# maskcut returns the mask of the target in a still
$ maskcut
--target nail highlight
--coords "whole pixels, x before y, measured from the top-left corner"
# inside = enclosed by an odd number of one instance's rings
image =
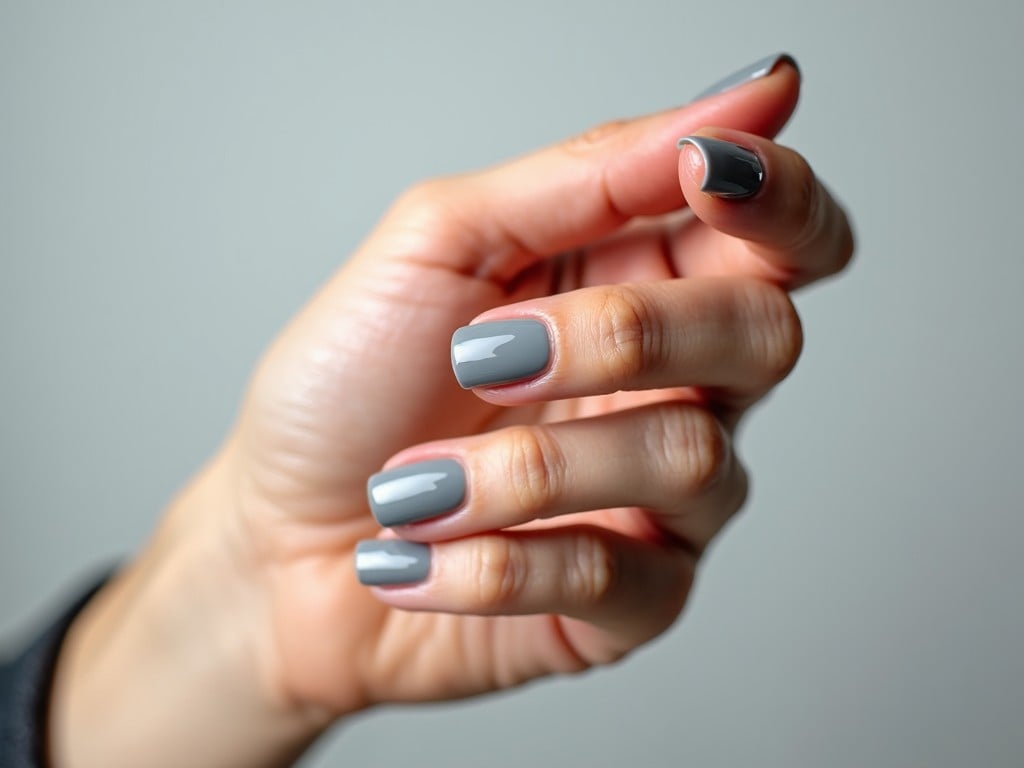
[[[700,136],[688,136],[679,140],[677,144],[681,151],[687,144],[692,146],[701,154],[705,170],[700,190],[716,197],[736,199],[750,197],[756,194],[760,188],[764,178],[763,167],[757,155],[749,150],[727,141]]]
[[[451,345],[451,358],[453,370],[460,385],[466,389],[488,385],[507,383],[528,378],[544,370],[550,358],[550,342],[545,325],[538,321],[526,319],[486,322],[460,328],[453,335]]]
[[[465,497],[466,481],[465,471],[460,463],[451,459],[438,459],[418,462],[377,473],[369,478],[367,485],[367,494],[372,513],[380,525],[388,527],[410,523],[435,517],[450,511],[461,505]]]
[[[430,565],[430,546],[417,543],[398,540],[365,540],[357,543],[355,555],[355,567],[360,584],[371,586],[379,586],[412,584],[425,580],[429,573]]]
[[[717,94],[722,93],[747,82],[767,76],[782,62],[788,63],[799,70],[797,63],[791,55],[784,53],[777,53],[759,60],[739,70],[716,82],[695,96],[693,102]]]

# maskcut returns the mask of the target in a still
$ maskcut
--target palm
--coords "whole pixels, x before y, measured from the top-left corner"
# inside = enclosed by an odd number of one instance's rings
[[[353,565],[354,544],[379,533],[366,501],[366,480],[397,452],[428,441],[483,432],[508,424],[562,420],[623,409],[659,398],[704,395],[687,390],[630,392],[516,408],[499,408],[458,387],[448,362],[451,333],[487,309],[582,286],[694,276],[745,275],[792,283],[744,241],[689,218],[670,220],[683,204],[687,181],[677,170],[676,139],[715,122],[763,136],[775,135],[795,106],[799,80],[795,69],[786,65],[733,98],[710,100],[631,123],[617,124],[489,171],[422,187],[401,199],[346,267],[279,338],[256,374],[236,437],[243,493],[239,508],[270,582],[274,669],[270,671],[297,700],[322,704],[341,712],[372,703],[458,697],[511,685],[552,672],[574,670],[621,655],[639,642],[579,621],[544,615],[486,617],[404,612],[386,606],[356,580]],[[641,509],[600,510],[572,517],[635,536],[654,536]],[[587,255],[559,278],[554,260],[538,257],[587,244]],[[664,602],[671,615],[648,622],[671,621],[685,596],[684,585]],[[693,567],[685,565],[672,573],[683,580]]]
[[[499,408],[456,386],[446,355],[452,330],[487,308],[550,292],[601,282],[660,279],[672,276],[655,235],[634,237],[612,248],[627,251],[597,255],[555,286],[553,265],[545,264],[520,279],[511,293],[503,285],[432,268],[377,260],[352,264],[341,287],[315,301],[271,350],[256,376],[241,433],[246,452],[243,466],[252,495],[243,506],[251,530],[272,562],[277,600],[273,620],[286,683],[308,698],[343,709],[376,700],[412,700],[474,694],[614,655],[613,646],[592,627],[547,616],[481,617],[401,612],[380,603],[354,577],[352,554],[357,540],[374,537],[379,529],[367,510],[365,480],[398,450],[429,440],[490,430],[505,424],[558,420],[593,415],[650,401],[652,393],[625,393],[518,408]],[[644,529],[624,509],[589,512],[582,521],[637,535]],[[566,646],[565,631],[581,635],[571,646],[593,649],[594,659],[578,659]],[[679,236],[691,237],[704,227],[695,222]],[[365,661],[353,670],[352,659]]]

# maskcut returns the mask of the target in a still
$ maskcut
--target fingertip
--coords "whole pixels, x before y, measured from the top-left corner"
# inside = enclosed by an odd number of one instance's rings
[[[690,141],[688,136],[678,141],[681,152],[679,165],[681,177],[689,180],[690,184],[698,189],[703,186],[705,174],[705,166],[703,156],[696,146]]]
[[[688,190],[684,177],[689,177],[691,183],[696,184],[700,192],[716,198],[737,199],[754,197],[760,190],[765,176],[763,162],[754,148],[755,142],[732,141],[710,135],[696,134],[679,139],[678,145],[681,149],[680,166],[681,185],[685,196]],[[688,195],[687,201],[694,202]]]
[[[753,133],[764,136],[774,136],[785,124],[797,106],[802,85],[802,72],[793,56],[782,53],[767,57],[725,78],[699,94],[691,103],[699,105],[710,104],[717,113],[752,99],[768,98],[781,109],[773,113],[770,121],[760,126],[741,126]],[[715,122],[728,123],[716,118]]]
[[[793,56],[785,52],[779,52],[757,60],[753,63],[734,72],[709,86],[695,96],[694,101],[717,96],[734,90],[740,87],[756,81],[767,80],[779,70],[784,68],[793,71],[799,80],[800,72],[796,61]]]
[[[803,73],[794,57],[788,54],[781,54],[771,71],[770,76],[775,79],[785,87],[798,92],[802,84]]]

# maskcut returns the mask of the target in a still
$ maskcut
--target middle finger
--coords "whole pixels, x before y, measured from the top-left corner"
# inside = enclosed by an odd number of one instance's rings
[[[726,403],[747,403],[765,393],[793,368],[803,343],[800,322],[789,296],[776,286],[750,278],[702,278],[592,287],[490,310],[454,333],[451,351],[453,368],[460,384],[492,403],[509,406],[567,398],[607,394],[622,390],[645,390],[687,386],[711,388]]]

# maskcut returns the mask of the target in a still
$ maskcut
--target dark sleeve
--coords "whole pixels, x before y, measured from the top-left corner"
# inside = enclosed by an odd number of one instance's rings
[[[47,717],[50,691],[55,666],[63,640],[73,620],[86,604],[107,580],[109,574],[94,584],[62,612],[60,616],[13,658],[0,661],[0,768],[44,768],[46,764]]]

